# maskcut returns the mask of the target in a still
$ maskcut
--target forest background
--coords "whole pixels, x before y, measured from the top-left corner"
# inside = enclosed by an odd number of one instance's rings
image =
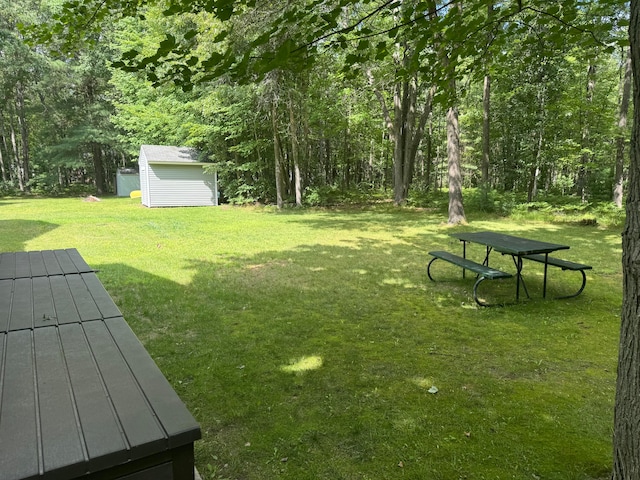
[[[481,188],[488,209],[504,208],[491,200],[494,192],[530,202],[547,195],[572,195],[584,202],[603,201],[622,206],[625,152],[630,134],[627,124],[631,79],[627,32],[629,6],[623,2],[551,2],[542,9],[533,2],[497,14],[490,1],[466,15],[452,16],[458,24],[441,21],[428,46],[425,37],[405,35],[407,22],[443,18],[456,4],[421,2],[335,2],[338,8],[316,9],[314,21],[333,27],[333,36],[317,39],[313,49],[297,52],[287,38],[312,38],[315,33],[301,12],[282,17],[283,4],[240,2],[247,12],[222,21],[224,14],[198,11],[169,15],[163,1],[143,6],[144,14],[119,17],[85,32],[92,39],[71,55],[59,55],[62,45],[50,32],[47,45],[31,43],[23,25],[49,25],[67,8],[60,0],[0,2],[0,195],[28,192],[46,195],[113,192],[117,168],[135,166],[141,144],[187,145],[198,148],[217,171],[224,200],[235,204],[262,203],[324,205],[355,195],[393,199],[396,204],[424,205],[432,191]],[[461,206],[449,214],[452,224],[465,217]],[[281,32],[273,29],[278,15],[282,18]],[[203,73],[225,65],[229,72]],[[261,71],[256,58],[272,63]],[[224,63],[231,51],[237,61]]]

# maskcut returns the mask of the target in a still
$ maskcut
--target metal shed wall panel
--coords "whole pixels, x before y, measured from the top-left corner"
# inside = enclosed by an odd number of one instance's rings
[[[175,165],[149,164],[148,172],[149,178],[149,207],[183,206],[217,206],[216,174],[205,174],[202,166],[196,165]]]
[[[123,173],[118,171],[116,175],[116,191],[118,197],[128,197],[132,191],[136,190],[140,190],[140,179],[139,174],[127,173]]]

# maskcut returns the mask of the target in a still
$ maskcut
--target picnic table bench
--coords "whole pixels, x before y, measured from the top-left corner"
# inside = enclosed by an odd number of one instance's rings
[[[479,299],[477,292],[478,287],[485,279],[500,279],[509,278],[514,275],[504,272],[445,251],[432,251],[428,254],[434,257],[429,263],[427,267],[427,274],[432,281],[435,281],[431,273],[432,264],[439,259],[453,264],[462,267],[463,271],[469,270],[477,274],[477,278],[473,288],[473,294],[475,302],[482,306],[489,306],[489,304]]]
[[[65,480],[69,479],[106,480],[194,480],[193,444],[201,435],[200,428],[133,332],[96,275],[75,249],[53,251],[0,253],[0,480]]]
[[[579,271],[582,275],[582,283],[577,292],[570,295],[556,297],[557,299],[572,298],[581,294],[586,285],[587,278],[584,270],[591,270],[593,266],[574,262],[551,257],[547,255],[537,254],[531,254],[529,255],[524,255],[523,258],[529,260],[561,268],[562,270]]]

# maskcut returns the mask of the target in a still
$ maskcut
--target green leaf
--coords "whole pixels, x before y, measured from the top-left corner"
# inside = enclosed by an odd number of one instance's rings
[[[218,43],[222,41],[227,37],[229,33],[227,30],[223,30],[222,32],[218,33],[214,39],[213,40],[214,43]]]
[[[362,58],[358,55],[352,53],[348,53],[345,59],[345,64],[349,66],[355,65],[355,64],[360,62]]]
[[[160,44],[158,49],[157,54],[163,56],[167,54],[173,50],[177,46],[175,37],[167,33],[165,38]]]
[[[359,41],[357,46],[357,50],[360,51],[368,50],[370,47],[370,43],[368,39],[363,39]]]
[[[198,33],[197,30],[193,29],[188,31],[184,34],[184,39],[186,40],[190,40],[196,37]]]
[[[130,60],[137,57],[138,56],[140,52],[136,49],[132,49],[122,53],[121,58],[125,60]]]
[[[224,56],[218,52],[213,52],[210,56],[209,58],[202,62],[202,66],[207,69],[216,66],[221,63],[224,58]]]

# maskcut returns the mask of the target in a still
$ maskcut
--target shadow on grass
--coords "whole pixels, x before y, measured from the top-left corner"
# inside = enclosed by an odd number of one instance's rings
[[[426,276],[427,251],[443,239],[440,235],[421,235],[395,242],[358,238],[343,246],[305,245],[286,252],[269,251],[253,256],[222,256],[207,262],[185,259],[195,274],[187,286],[118,264],[98,265],[100,277],[132,327],[202,426],[203,440],[197,444],[198,469],[210,478],[462,478],[533,478],[592,478],[604,475],[610,467],[610,411],[613,399],[616,333],[607,302],[597,302],[598,289],[588,290],[574,302],[525,302],[512,308],[484,310],[465,306],[461,298],[469,298],[472,281],[431,284]],[[317,228],[349,228],[351,221],[317,220]],[[563,235],[565,240],[580,241],[578,231]],[[582,300],[591,307],[588,314],[577,307]],[[312,360],[313,368],[300,368]],[[438,394],[428,392],[436,385]]]
[[[51,231],[58,227],[58,225],[43,221],[25,220],[0,220],[0,234],[3,238],[3,245],[5,245],[6,251],[24,251],[26,242]]]

